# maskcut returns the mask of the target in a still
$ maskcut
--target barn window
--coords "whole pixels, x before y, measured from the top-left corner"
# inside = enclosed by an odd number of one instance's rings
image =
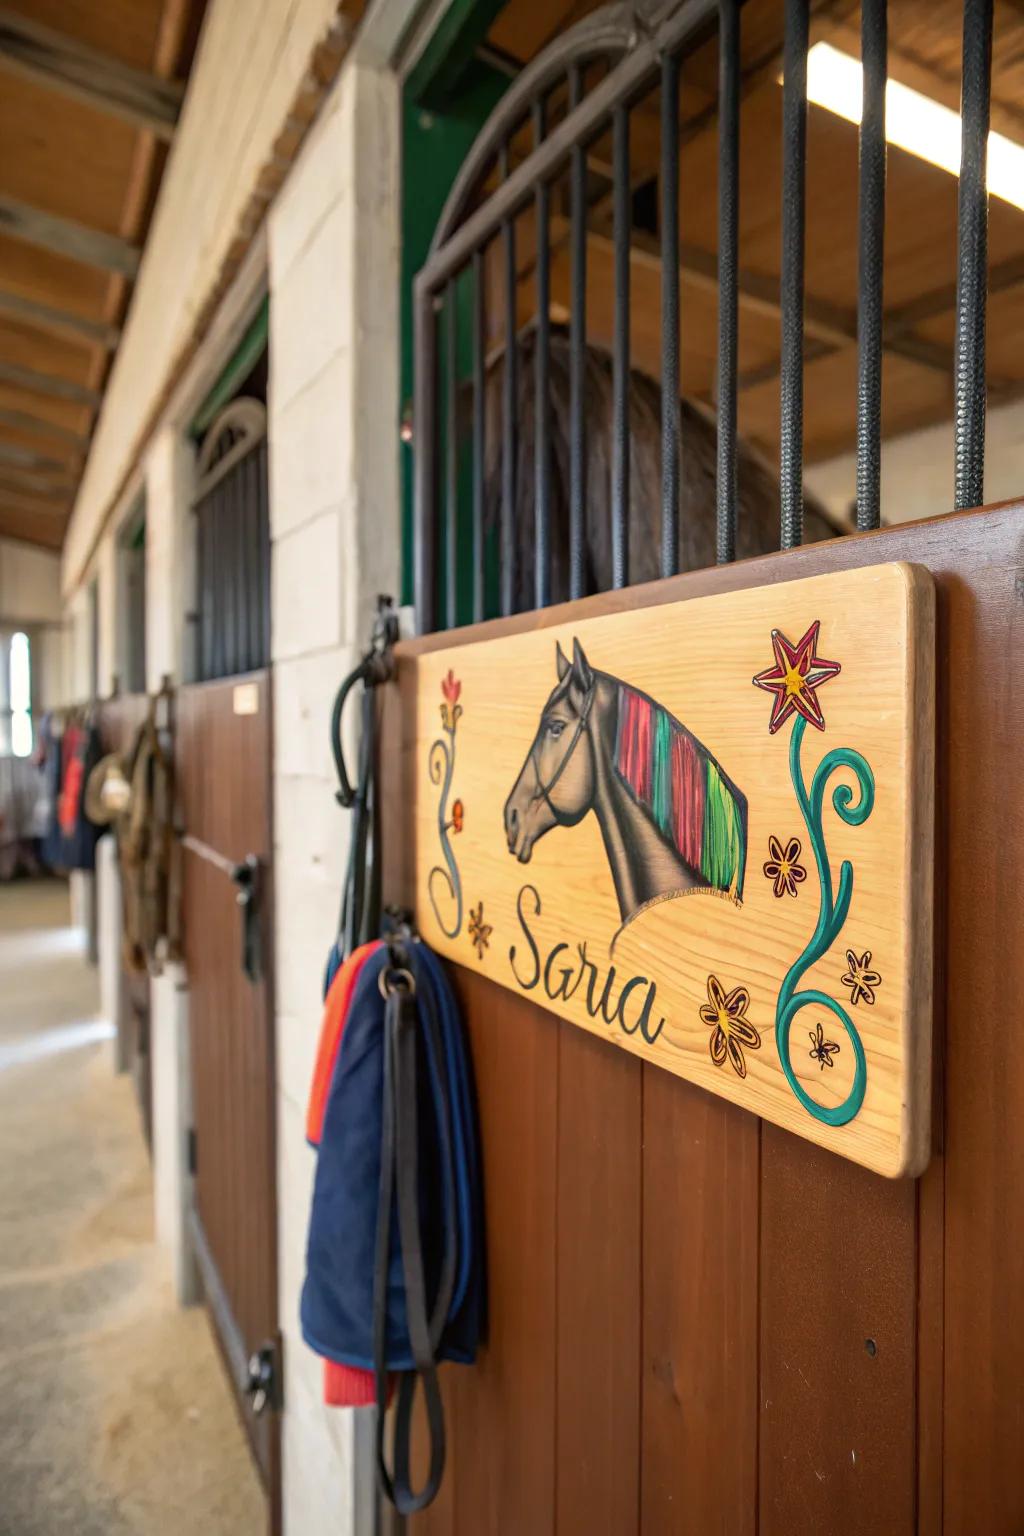
[[[270,555],[266,396],[267,374],[267,310],[264,304],[230,364],[193,424],[193,435],[198,439],[197,480],[193,504],[195,523],[195,575],[193,678],[200,682],[266,667],[270,656]]]

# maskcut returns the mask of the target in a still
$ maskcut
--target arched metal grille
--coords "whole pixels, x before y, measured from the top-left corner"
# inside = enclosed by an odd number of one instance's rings
[[[610,528],[613,586],[630,582],[630,451],[627,394],[630,363],[630,121],[632,104],[652,88],[661,90],[661,575],[679,570],[680,424],[679,202],[679,75],[681,61],[718,30],[718,291],[716,549],[719,562],[735,559],[737,524],[737,324],[742,0],[685,0],[676,4],[606,6],[557,38],[520,76],[491,116],[454,185],[415,287],[415,485],[414,586],[420,630],[455,625],[458,553],[471,545],[473,619],[485,617],[484,254],[493,242],[501,248],[506,341],[518,334],[516,219],[531,206],[536,229],[533,452],[533,601],[539,607],[551,602],[550,445],[547,400],[550,359],[550,190],[555,178],[568,174],[570,263],[569,596],[583,595],[585,478],[583,395],[587,269],[586,151],[598,135],[611,131],[614,299]],[[955,362],[955,508],[983,501],[987,197],[986,170],[991,66],[992,0],[966,0],[963,13],[962,140]],[[803,389],[805,350],[804,266],[809,0],[784,0],[780,330],[779,548],[798,546],[803,536]],[[860,10],[863,87],[858,206],[857,527],[879,525],[880,497],[887,12],[886,0],[865,0]],[[501,613],[515,610],[520,551],[515,524],[517,460],[517,346],[506,346],[500,432],[501,488],[497,546]],[[472,282],[471,515],[460,528],[457,283]],[[532,125],[532,150],[514,164],[524,124]]]
[[[198,482],[193,506],[196,522],[196,620],[195,677],[199,682],[266,667],[270,656],[270,558],[266,410],[262,402],[242,397],[231,402],[216,417],[203,440],[197,460]]]

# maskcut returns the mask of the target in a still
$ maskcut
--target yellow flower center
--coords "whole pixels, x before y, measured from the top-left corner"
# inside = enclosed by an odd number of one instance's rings
[[[717,1012],[718,1018],[718,1025],[725,1037],[729,1038],[731,1034],[731,1019],[727,1012],[724,1008],[718,1008]]]
[[[796,669],[791,667],[787,671],[785,678],[786,697],[802,694],[805,680],[802,674]]]

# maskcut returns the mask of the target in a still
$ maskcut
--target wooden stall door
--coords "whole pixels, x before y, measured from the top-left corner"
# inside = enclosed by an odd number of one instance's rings
[[[189,996],[195,1175],[194,1235],[205,1297],[268,1495],[273,1530],[279,1523],[279,1425],[273,1394],[258,1413],[247,1385],[248,1360],[263,1350],[279,1376],[277,1273],[273,999],[271,968],[271,699],[269,671],[182,688],[178,702],[178,757],[180,812],[186,836],[183,858],[183,921]],[[242,915],[230,869],[253,854],[260,862],[258,918],[261,960],[260,981],[249,980],[242,967]]]
[[[449,1434],[448,1474],[436,1504],[408,1523],[421,1536],[933,1536],[1018,1536],[1024,1528],[1024,1466],[1020,1454],[1024,1373],[1024,1241],[1010,1213],[1024,1209],[1024,1056],[1008,1045],[1024,981],[1018,890],[1024,865],[1024,776],[1017,769],[1024,722],[1023,506],[1006,506],[851,538],[586,600],[571,610],[578,618],[889,560],[915,560],[932,571],[938,590],[938,740],[935,1153],[922,1179],[889,1181],[781,1130],[595,1038],[460,966],[453,969],[468,1025],[476,1073],[486,1186],[489,1334],[476,1367],[442,1370]],[[399,696],[389,702],[387,728],[406,743],[388,793],[392,824],[409,830],[411,794],[423,775],[411,754],[416,652],[482,637],[481,627],[403,645]],[[390,893],[412,899],[410,844],[388,839]],[[491,635],[566,620],[566,608],[486,626]]]

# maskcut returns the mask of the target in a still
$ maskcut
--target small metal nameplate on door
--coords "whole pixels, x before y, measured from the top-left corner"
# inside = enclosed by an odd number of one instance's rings
[[[416,918],[425,939],[446,955],[620,1047],[890,1177],[920,1172],[930,1152],[933,799],[934,795],[934,591],[927,571],[890,564],[577,620],[420,654],[415,661]]]
[[[243,716],[253,716],[259,714],[259,693],[258,684],[249,682],[235,685],[233,689],[233,714]]]

